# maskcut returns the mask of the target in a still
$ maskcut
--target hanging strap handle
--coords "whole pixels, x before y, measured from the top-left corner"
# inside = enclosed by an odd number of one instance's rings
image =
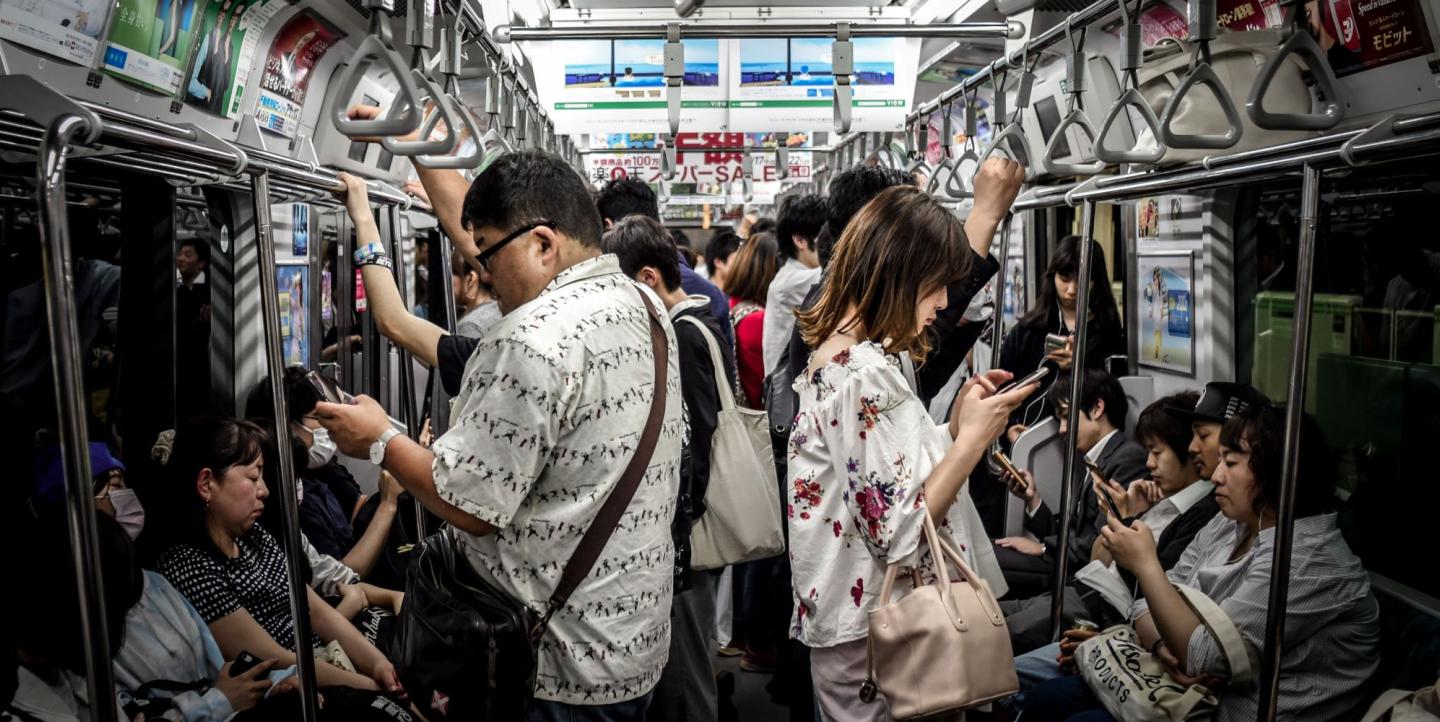
[[[1092,122],[1084,109],[1082,96],[1085,90],[1086,72],[1086,57],[1084,46],[1088,28],[1080,29],[1078,42],[1074,39],[1073,32],[1074,14],[1066,22],[1066,35],[1070,42],[1072,51],[1067,58],[1067,74],[1069,101],[1069,112],[1056,129],[1047,144],[1042,163],[1048,172],[1059,175],[1094,175],[1104,169],[1104,163],[1098,160],[1091,162],[1062,163],[1055,158],[1061,143],[1072,126],[1078,128],[1088,139],[1093,149],[1096,143],[1097,133]]]
[[[1345,116],[1345,101],[1331,66],[1306,26],[1304,5],[1297,1],[1292,4],[1287,38],[1278,50],[1271,55],[1259,72],[1246,105],[1250,117],[1258,127],[1273,130],[1327,130],[1336,126]],[[1263,101],[1283,64],[1291,54],[1300,56],[1325,99],[1318,113],[1272,113],[1264,109]]]
[[[1122,68],[1124,91],[1112,106],[1102,122],[1094,146],[1094,152],[1097,159],[1105,163],[1157,163],[1163,158],[1167,148],[1162,138],[1165,133],[1159,120],[1139,90],[1138,71],[1143,65],[1143,42],[1139,20],[1142,0],[1138,0],[1132,13],[1128,0],[1119,0],[1124,25],[1122,30],[1123,44]],[[1140,134],[1135,132],[1135,140],[1130,149],[1112,150],[1105,145],[1105,141],[1117,120],[1123,116],[1128,118],[1127,110],[1132,108],[1139,114],[1144,124],[1150,131],[1156,147],[1149,150],[1141,150],[1138,146]]]
[[[559,583],[549,599],[545,613],[532,632],[532,643],[538,643],[554,613],[564,607],[573,592],[589,574],[634,495],[648,467],[658,441],[665,413],[667,395],[668,341],[664,322],[654,304],[636,284],[634,289],[641,297],[649,318],[652,354],[654,361],[654,392],[647,420],[638,441],[635,453],[589,527],[563,570]]]
[[[370,11],[369,35],[362,41],[347,63],[336,85],[338,89],[333,101],[337,106],[332,111],[334,127],[346,137],[405,135],[418,129],[422,121],[420,94],[409,68],[391,43],[391,35],[386,19],[392,0],[367,0],[366,6]],[[401,109],[382,118],[368,119],[352,119],[347,116],[347,108],[342,106],[353,97],[365,70],[378,62],[389,70],[399,83],[399,89],[393,101],[393,109]]]
[[[1243,135],[1243,125],[1237,108],[1212,66],[1209,43],[1216,37],[1218,30],[1215,0],[1189,0],[1189,22],[1196,45],[1192,55],[1191,68],[1170,96],[1160,117],[1161,137],[1169,147],[1191,149],[1227,149],[1237,144]],[[1184,98],[1197,86],[1209,87],[1227,120],[1226,130],[1218,134],[1179,134],[1173,131],[1172,124]]]

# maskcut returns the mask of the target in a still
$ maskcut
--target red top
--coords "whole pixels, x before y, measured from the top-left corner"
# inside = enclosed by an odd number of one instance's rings
[[[737,372],[744,398],[737,400],[743,405],[752,409],[763,409],[763,385],[766,374],[763,358],[763,334],[764,308],[748,313],[736,324],[734,310],[736,305],[741,301],[733,296],[730,300],[732,312],[732,323],[735,331]]]

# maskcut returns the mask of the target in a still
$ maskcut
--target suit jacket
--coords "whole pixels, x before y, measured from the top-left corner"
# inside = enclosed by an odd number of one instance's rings
[[[1100,532],[1101,517],[1088,472],[1085,466],[1077,464],[1075,480],[1080,492],[1072,496],[1072,532],[1068,541],[1069,569],[1072,573],[1089,562],[1093,545]],[[1097,464],[1106,478],[1115,480],[1127,487],[1133,480],[1149,478],[1149,472],[1146,466],[1147,451],[1122,431],[1112,436],[1097,458]],[[1059,548],[1060,517],[1043,502],[1034,514],[1027,516],[1024,523],[1025,529],[1042,540],[1046,547],[1046,559],[1054,561]]]

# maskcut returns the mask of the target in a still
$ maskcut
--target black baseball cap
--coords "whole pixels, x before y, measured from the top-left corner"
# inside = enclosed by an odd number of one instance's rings
[[[1237,414],[1253,405],[1268,403],[1267,399],[1251,385],[1231,382],[1212,382],[1207,384],[1193,409],[1175,408],[1167,408],[1168,413],[1177,418],[1190,423],[1199,422],[1224,423]]]

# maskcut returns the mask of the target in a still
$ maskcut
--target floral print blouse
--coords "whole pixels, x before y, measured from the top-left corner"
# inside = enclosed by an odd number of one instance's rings
[[[887,564],[895,561],[931,570],[929,548],[923,548],[924,481],[952,444],[947,425],[936,426],[900,370],[898,358],[886,355],[879,343],[864,342],[839,353],[822,368],[794,382],[800,401],[788,448],[787,510],[795,603],[790,635],[810,647],[828,647],[868,637],[867,612],[877,606]],[[968,563],[1000,597],[1007,589],[991,546],[967,489],[963,489],[939,527],[940,534],[949,534]],[[897,599],[910,585],[897,580]]]

